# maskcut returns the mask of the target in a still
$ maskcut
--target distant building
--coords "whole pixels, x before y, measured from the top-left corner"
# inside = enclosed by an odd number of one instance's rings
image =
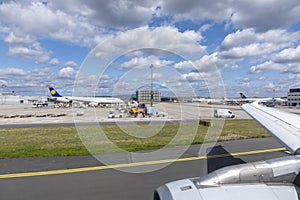
[[[290,106],[300,106],[300,88],[296,88],[294,89],[290,89],[287,96],[287,105]]]
[[[136,90],[136,95],[137,101],[142,102],[149,102],[151,101],[151,90],[138,90],[137,92]],[[160,102],[161,100],[161,92],[158,90],[154,90],[153,92],[152,90],[153,94],[153,102]]]

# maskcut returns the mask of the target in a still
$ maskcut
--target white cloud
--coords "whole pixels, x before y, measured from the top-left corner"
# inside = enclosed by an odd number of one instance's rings
[[[12,32],[19,34],[28,35],[32,35],[36,37],[50,36],[51,37],[58,40],[77,42],[81,40],[85,36],[90,35],[93,31],[93,27],[88,22],[86,18],[81,17],[77,15],[70,15],[62,10],[60,9],[51,9],[51,6],[47,6],[39,2],[33,2],[24,1],[18,2],[11,1],[0,4],[0,17],[2,21],[2,26],[10,28]]]
[[[163,60],[162,60],[155,56],[149,56],[147,57],[135,57],[128,61],[123,63],[119,66],[117,66],[121,69],[138,69],[149,68],[150,64],[149,66],[150,63],[154,65],[154,67],[161,67],[169,65],[173,63],[173,61]]]
[[[290,33],[284,30],[272,30],[265,33],[256,33],[254,29],[247,29],[243,30],[239,30],[234,33],[227,35],[221,44],[218,50],[220,58],[231,59],[239,59],[249,57],[266,55],[284,48],[291,46],[295,42],[300,40],[300,32]]]
[[[171,16],[177,21],[188,20],[192,20],[196,22],[203,21],[210,19],[219,22],[226,22],[238,28],[253,28],[258,31],[263,32],[275,29],[285,28],[297,22],[300,17],[300,2],[297,0],[291,0],[287,2],[280,0],[275,0],[263,1],[259,0],[249,1],[236,1],[232,0],[226,1],[219,0],[212,2],[208,0],[193,0],[188,2],[180,0],[166,0],[161,2],[161,6],[162,12]]]
[[[106,0],[104,1],[91,1],[88,3],[91,9],[93,9],[93,13],[90,15],[96,24],[103,26],[129,27],[137,27],[142,25],[146,25],[151,19],[156,7],[155,2],[156,1],[148,0]]]
[[[264,46],[263,44],[256,43],[254,44],[250,44],[246,46],[242,47],[235,47],[229,50],[230,51],[222,52],[221,55],[222,57],[228,59],[239,59],[248,57],[257,56],[269,53],[274,51],[277,49],[275,45],[268,45]]]
[[[165,75],[164,75],[160,73],[153,73],[153,79],[154,81],[158,81],[162,79]],[[149,80],[151,79],[151,75],[149,73],[147,76],[148,81]]]
[[[68,61],[63,64],[63,65],[67,67],[67,66],[70,67],[77,67],[78,65],[76,62],[72,61]]]
[[[288,48],[283,50],[277,54],[272,58],[272,62],[273,61],[277,63],[299,63],[300,65],[300,45],[297,46],[299,47],[293,48]]]
[[[249,82],[242,82],[242,87],[250,87],[251,85],[251,83]]]
[[[55,77],[53,73],[50,68],[36,68],[31,70],[25,71],[24,69],[18,68],[3,68],[5,69],[0,69],[0,79],[6,83],[8,90],[12,90],[16,91],[18,95],[35,95],[48,94],[47,91],[46,87],[43,87],[48,83],[54,82],[53,81],[53,77]]]
[[[191,70],[201,72],[207,72],[212,71],[216,69],[217,64],[221,64],[216,56],[216,54],[212,54],[210,55],[205,55],[199,59],[194,61],[183,61],[179,62],[174,65],[174,68],[181,71]]]
[[[60,63],[58,59],[56,58],[52,58],[49,62],[50,65],[55,66],[59,64]]]
[[[197,32],[193,30],[188,30],[184,32],[183,31],[183,35],[189,38],[198,42],[200,42],[203,38],[203,37],[200,32]]]
[[[50,55],[50,53],[49,52],[45,52],[45,50],[38,45],[36,46],[34,46],[31,48],[26,47],[22,46],[17,46],[9,47],[8,55],[11,56],[18,56],[23,57],[29,59],[33,58],[34,59],[36,63],[42,63],[48,60]]]
[[[239,65],[234,64],[234,66],[233,64],[230,68],[233,70],[237,70],[241,68]]]
[[[266,80],[268,78],[264,76],[261,76],[257,79],[260,80]]]
[[[48,76],[52,74],[52,72],[50,68],[37,68],[39,69],[34,69],[29,72],[35,76],[40,77],[44,77]]]
[[[218,52],[214,52],[213,54],[207,55],[202,56],[200,59],[193,61],[192,60],[193,67],[188,61],[184,61],[176,64],[175,67],[176,68],[183,71],[186,70],[195,70],[201,72],[206,72],[213,71],[217,69],[226,68],[224,67],[229,67],[234,70],[241,68],[236,64],[234,63],[238,60],[223,59],[219,56]]]
[[[255,66],[251,66],[250,70],[249,71],[250,73],[257,74],[264,72],[268,70],[280,70],[282,69],[282,65],[274,63],[272,61],[269,61],[265,62],[261,64]]]
[[[205,55],[200,59],[193,62],[196,67],[197,70],[201,72],[204,72],[213,71],[219,67],[224,67],[224,63],[218,58],[216,53],[214,53],[210,55]]]
[[[111,76],[107,75],[101,75],[100,79],[103,80],[110,80],[111,78]],[[98,78],[96,77],[93,75],[92,74],[89,78],[89,79],[93,79]]]
[[[212,28],[213,26],[213,24],[206,24],[202,25],[199,29],[200,32],[204,32]]]
[[[186,20],[203,21],[207,19],[212,19],[220,22],[230,18],[232,11],[231,6],[230,8],[231,1],[215,0],[217,1],[212,2],[209,0],[194,0],[186,2],[187,1],[177,0],[163,0],[165,1],[161,1],[161,6],[162,12],[163,12],[170,15],[174,17],[176,21]]]
[[[12,1],[2,2],[0,5],[0,17],[1,21],[0,26],[0,30],[5,30],[5,34],[9,33],[4,40],[9,46],[8,55],[13,56],[17,56],[32,59],[37,63],[41,63],[49,60],[52,52],[41,46],[40,39],[49,38],[56,40],[65,41],[77,44],[84,44],[91,45],[92,42],[88,42],[90,37],[92,41],[95,35],[107,34],[103,33],[103,29],[95,27],[95,26],[89,23],[88,19],[75,13],[66,13],[63,9],[55,8],[53,7],[51,2],[44,4],[34,0],[32,1]]]
[[[4,75],[15,76],[24,76],[28,74],[27,72],[22,69],[18,68],[6,68],[4,69],[0,69],[0,76],[6,76]]]
[[[174,65],[175,70],[176,69],[182,71],[188,70],[192,70],[196,68],[194,67],[192,62],[188,61],[182,61],[177,63]]]
[[[244,79],[243,77],[243,81],[247,82],[251,79],[249,77],[245,77]]]
[[[31,36],[27,35],[17,36],[12,32],[3,40],[9,44],[8,56],[9,55],[10,56],[27,58],[28,59],[34,59],[36,63],[41,63],[46,61],[49,59],[52,52],[48,51],[40,46],[40,43],[35,41]]]
[[[252,66],[251,67],[248,73],[257,74],[265,72],[272,70],[274,70],[278,71],[282,73],[300,73],[300,64],[288,63],[283,64],[277,63],[272,62],[274,61],[267,61],[263,63],[258,65]]]
[[[299,59],[300,53],[300,45],[299,45],[295,48],[287,48],[283,50],[278,53],[271,54],[265,62],[255,65],[251,66],[249,70],[249,73],[256,74],[267,72],[271,70],[273,70],[277,71],[281,73],[296,73],[296,74],[300,73],[300,57]]]
[[[154,0],[109,0],[95,1],[73,0],[60,1],[56,0],[51,4],[54,9],[62,9],[69,13],[75,13],[88,18],[90,22],[99,26],[122,27],[136,27],[140,26],[145,25],[151,20],[152,16],[155,12],[158,1]]]
[[[71,79],[75,78],[76,74],[76,71],[71,67],[64,67],[66,68],[62,68],[58,73],[58,77],[61,78],[66,78]]]
[[[269,89],[274,89],[276,86],[272,83],[268,83],[270,84],[265,85],[264,88]]]
[[[300,73],[298,74],[287,74],[289,75],[285,78],[285,82],[286,81],[290,82],[294,80],[299,80],[300,78]],[[299,87],[300,87],[300,86],[296,86]]]
[[[8,36],[4,39],[4,43],[5,42],[9,44],[19,44],[24,45],[29,44],[29,45],[35,42],[35,40],[29,35],[20,36],[16,36],[13,32],[10,32]]]
[[[259,31],[265,31],[275,29],[285,28],[292,24],[296,22],[300,19],[300,1],[296,0],[283,1],[281,0],[270,0],[266,1],[256,0],[251,1],[233,1],[232,6],[233,10],[233,14],[231,18],[233,24],[238,27],[249,28],[254,28]]]
[[[192,72],[185,74],[181,75],[181,80],[192,82],[203,81],[212,81],[214,78],[214,74],[210,73],[202,72]]]
[[[123,52],[128,51],[128,49],[136,50],[136,46],[142,48],[167,49],[175,54],[188,53],[198,53],[200,54],[204,52],[205,47],[202,47],[203,51],[199,52],[199,44],[196,44],[194,40],[192,40],[184,35],[184,34],[179,32],[177,28],[171,27],[158,27],[154,28],[144,27],[139,28],[122,32],[107,42],[102,44],[95,49],[96,56],[100,57],[104,57],[108,54],[112,54],[116,52]]]

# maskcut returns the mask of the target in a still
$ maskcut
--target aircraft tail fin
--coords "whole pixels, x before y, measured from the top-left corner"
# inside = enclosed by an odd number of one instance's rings
[[[49,87],[49,90],[52,97],[62,97],[53,87]]]
[[[240,93],[240,98],[244,99],[247,98],[243,93]]]

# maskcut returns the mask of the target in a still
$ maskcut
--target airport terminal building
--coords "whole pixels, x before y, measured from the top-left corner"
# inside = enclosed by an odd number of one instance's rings
[[[287,105],[290,106],[300,106],[300,88],[296,88],[294,89],[290,89],[287,96]]]
[[[136,90],[136,95],[137,101],[142,102],[150,102],[151,100],[151,90],[138,90],[137,92]],[[160,102],[161,100],[161,92],[158,90],[154,90],[152,91],[153,93],[153,101],[156,102]]]

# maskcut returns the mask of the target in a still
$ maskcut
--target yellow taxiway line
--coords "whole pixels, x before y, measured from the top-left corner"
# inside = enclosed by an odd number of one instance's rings
[[[150,165],[161,164],[165,163],[180,162],[198,160],[206,159],[211,158],[217,158],[231,156],[253,155],[254,154],[267,153],[279,151],[286,151],[286,149],[284,148],[272,148],[274,149],[255,150],[253,151],[239,152],[227,154],[212,155],[206,156],[191,157],[175,159],[158,160],[154,161],[138,162],[134,163],[118,164],[102,166],[87,167],[70,169],[58,170],[45,171],[35,172],[15,173],[13,174],[0,174],[0,179],[16,178],[25,177],[31,177],[49,175],[54,175],[63,174],[74,173],[92,171],[108,169],[124,168],[129,167],[143,166]]]

